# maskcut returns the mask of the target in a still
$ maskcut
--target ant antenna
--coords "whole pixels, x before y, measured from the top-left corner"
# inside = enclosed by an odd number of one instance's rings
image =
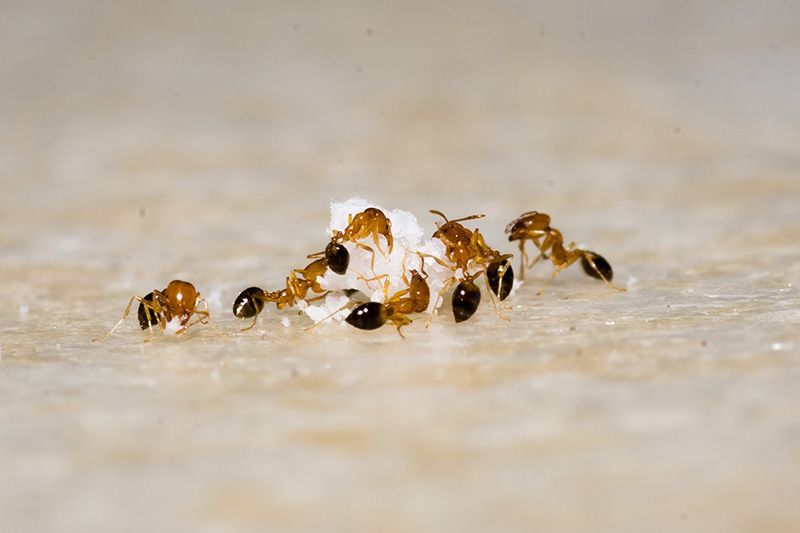
[[[482,218],[486,216],[485,214],[477,214],[464,217],[452,220],[448,220],[446,216],[440,211],[436,210],[429,210],[430,213],[436,214],[442,217],[445,221],[445,223],[451,223],[477,219]]]

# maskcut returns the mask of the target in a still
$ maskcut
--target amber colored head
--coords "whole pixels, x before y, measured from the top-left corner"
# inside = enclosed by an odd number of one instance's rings
[[[171,315],[179,317],[181,325],[185,325],[195,310],[197,299],[199,295],[194,286],[188,282],[177,280],[172,280],[164,291],[163,291],[167,298]]]

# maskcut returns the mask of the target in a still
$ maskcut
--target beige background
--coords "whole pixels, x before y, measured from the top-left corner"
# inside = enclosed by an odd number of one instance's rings
[[[799,251],[800,7],[789,1],[601,2],[28,2],[7,0],[0,5],[0,301],[0,531],[221,531],[225,530],[414,531],[796,531],[800,525]],[[501,228],[523,210],[546,210],[565,235],[606,255],[629,293],[616,294],[576,271],[566,271],[542,298],[530,284],[515,297],[512,323],[502,322],[485,304],[473,319],[456,327],[448,316],[409,328],[404,342],[390,329],[369,332],[325,326],[306,333],[302,318],[270,310],[254,332],[221,339],[200,328],[183,338],[144,343],[134,319],[104,345],[88,342],[114,324],[130,295],[146,293],[178,276],[190,280],[208,297],[221,328],[236,331],[229,304],[249,284],[273,285],[325,243],[329,199],[355,195],[414,212],[433,231],[432,207],[456,216],[485,211],[480,227],[492,245],[511,252]],[[534,286],[551,270],[542,264],[530,276]]]

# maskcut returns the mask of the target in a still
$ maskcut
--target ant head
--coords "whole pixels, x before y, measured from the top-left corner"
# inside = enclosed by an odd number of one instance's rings
[[[463,228],[463,226],[459,223],[464,221],[477,219],[485,217],[485,214],[477,214],[450,220],[441,211],[435,210],[428,210],[432,213],[440,216],[444,219],[445,223],[443,224],[436,223],[437,228],[437,232],[434,233],[434,238],[438,238],[441,234],[442,231],[447,231],[448,228],[455,227],[459,227]]]

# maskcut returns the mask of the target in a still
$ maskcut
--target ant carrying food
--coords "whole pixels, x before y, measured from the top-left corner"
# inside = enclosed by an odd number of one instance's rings
[[[334,273],[342,275],[346,273],[350,259],[350,255],[343,242],[353,242],[356,246],[372,253],[372,260],[371,265],[374,271],[375,252],[371,247],[358,242],[360,240],[371,236],[380,254],[385,255],[380,248],[379,239],[380,234],[387,240],[389,254],[393,249],[393,239],[391,229],[391,222],[379,208],[370,207],[354,216],[348,215],[348,224],[344,231],[334,230],[330,241],[323,252],[309,255],[308,259],[323,256],[327,260],[328,266]]]
[[[268,292],[258,287],[250,287],[241,292],[234,301],[233,312],[236,317],[242,319],[253,318],[253,323],[240,331],[249,330],[255,326],[258,314],[262,311],[266,303],[275,303],[278,309],[295,306],[298,300],[304,300],[310,291],[321,295],[308,301],[313,301],[325,296],[329,292],[322,288],[317,280],[320,276],[324,275],[328,267],[328,262],[326,258],[321,258],[314,261],[302,269],[294,269],[286,280],[286,287],[277,291]]]
[[[541,259],[550,259],[556,269],[537,295],[541,295],[552,280],[562,271],[580,259],[583,270],[588,275],[605,282],[610,288],[621,291],[626,289],[612,285],[613,273],[611,265],[606,259],[597,253],[579,248],[572,242],[565,246],[561,232],[550,225],[551,219],[549,215],[535,211],[529,211],[519,216],[505,227],[505,233],[509,235],[509,241],[518,241],[521,254],[521,276],[524,280],[527,257],[524,247],[526,241],[531,240],[539,251],[537,257],[527,265],[529,269]]]
[[[401,330],[402,327],[409,325],[413,322],[407,315],[413,313],[421,313],[427,310],[430,302],[430,290],[425,277],[415,270],[410,270],[411,280],[407,278],[404,270],[403,279],[408,287],[387,298],[384,303],[376,302],[366,302],[355,307],[345,319],[347,323],[359,329],[370,330],[376,329],[382,326],[388,321],[395,325],[400,336],[404,337]],[[386,292],[388,284],[388,279],[383,291]]]
[[[128,316],[134,301],[138,301],[137,318],[142,330],[150,329],[151,334],[155,325],[162,331],[166,330],[168,324],[174,320],[178,320],[178,328],[175,332],[176,335],[181,334],[197,323],[208,323],[210,319],[207,302],[200,294],[191,283],[179,280],[172,280],[164,290],[154,290],[143,297],[132,296],[121,318],[104,339],[110,337]],[[190,322],[192,316],[197,316],[197,320]],[[202,303],[203,309],[198,309]]]
[[[450,220],[439,210],[430,210],[431,213],[441,216],[445,220],[444,224],[437,223],[437,228],[432,237],[437,238],[445,245],[445,254],[451,265],[438,258],[431,256],[438,263],[444,267],[453,270],[454,276],[446,281],[438,295],[437,304],[446,290],[458,280],[452,303],[454,317],[456,322],[461,322],[471,317],[477,309],[480,299],[480,291],[473,280],[485,272],[487,288],[502,301],[508,296],[513,286],[513,269],[508,259],[513,257],[509,254],[502,254],[488,246],[479,230],[470,231],[459,222],[483,218],[483,213]],[[480,271],[472,275],[467,274],[471,267],[479,267]],[[507,318],[500,313],[496,303],[492,300],[498,315]],[[455,276],[459,269],[462,274],[461,280]]]

